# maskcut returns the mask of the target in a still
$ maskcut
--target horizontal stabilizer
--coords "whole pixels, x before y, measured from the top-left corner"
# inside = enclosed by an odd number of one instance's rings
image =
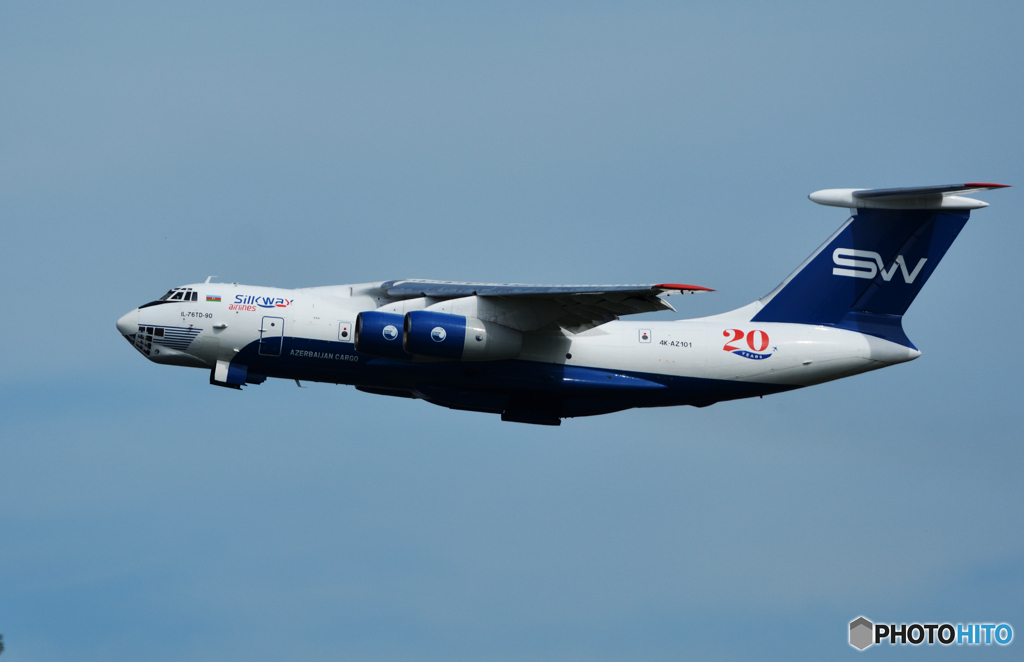
[[[947,185],[883,189],[830,189],[817,191],[809,195],[809,199],[818,204],[848,208],[911,210],[916,209],[969,210],[987,207],[987,203],[958,195],[1009,187],[1005,185],[986,183],[966,183]]]

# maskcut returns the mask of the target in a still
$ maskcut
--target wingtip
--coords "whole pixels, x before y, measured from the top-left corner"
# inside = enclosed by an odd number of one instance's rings
[[[964,185],[969,187],[986,188],[993,189],[1008,188],[1012,185],[1006,185],[991,183],[968,183]]]

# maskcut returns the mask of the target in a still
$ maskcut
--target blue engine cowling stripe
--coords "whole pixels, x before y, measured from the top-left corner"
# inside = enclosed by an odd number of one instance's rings
[[[404,324],[403,349],[414,355],[457,360],[462,358],[465,345],[467,317],[429,311],[413,311],[405,316]]]

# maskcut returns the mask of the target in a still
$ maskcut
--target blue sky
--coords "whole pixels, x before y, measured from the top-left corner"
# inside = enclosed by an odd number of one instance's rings
[[[846,624],[858,615],[889,622],[1008,622],[1024,635],[1024,518],[1020,277],[1020,187],[982,195],[993,206],[976,213],[904,320],[907,333],[925,354],[916,362],[803,391],[707,407],[628,412],[541,428],[355,392],[351,387],[268,382],[240,393],[211,388],[203,371],[149,365],[117,335],[116,318],[173,286],[206,279],[291,287],[414,277],[539,283],[688,282],[718,290],[674,302],[685,318],[741,307],[769,291],[844,220],[843,211],[809,203],[813,190],[991,181],[1024,186],[1021,114],[1024,10],[1019,3],[880,3],[727,3],[711,6],[534,3],[503,7],[464,4],[272,5],[5,4],[0,10],[0,259],[9,315],[0,374],[0,629],[11,661],[333,659],[415,660],[832,659],[858,654],[846,644]],[[871,650],[873,657],[1013,656],[1010,649]]]

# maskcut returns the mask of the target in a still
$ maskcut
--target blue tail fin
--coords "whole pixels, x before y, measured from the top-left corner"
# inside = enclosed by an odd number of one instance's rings
[[[774,291],[761,300],[762,308],[751,321],[800,323],[834,326],[884,338],[909,347],[914,347],[902,330],[901,319],[969,218],[970,210],[986,206],[983,202],[949,195],[954,193],[1002,187],[988,183],[909,189],[865,190],[829,190],[812,194],[811,199],[819,203],[853,208],[853,215],[835,234]]]

